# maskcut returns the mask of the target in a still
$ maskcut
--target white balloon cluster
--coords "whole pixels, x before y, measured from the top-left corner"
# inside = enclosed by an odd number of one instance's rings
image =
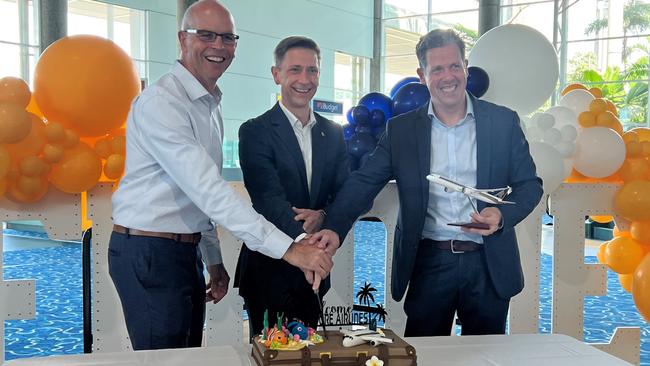
[[[543,113],[536,113],[530,119],[524,118],[526,135],[530,145],[531,154],[536,164],[538,176],[544,180],[544,188],[547,193],[553,192],[571,172],[573,165],[573,157],[576,150],[575,142],[578,132],[576,127],[577,121],[575,113],[566,107],[556,106]]]

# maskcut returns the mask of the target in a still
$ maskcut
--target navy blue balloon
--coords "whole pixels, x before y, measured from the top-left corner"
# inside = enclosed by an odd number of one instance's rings
[[[489,77],[486,71],[479,67],[474,66],[470,66],[468,69],[468,77],[466,89],[469,92],[477,98],[482,97],[487,91],[489,87]]]
[[[359,105],[352,108],[352,118],[354,122],[353,125],[367,125],[369,122],[370,111],[367,107],[362,105]]]
[[[360,99],[358,104],[367,107],[371,111],[378,109],[382,111],[384,114],[385,119],[389,119],[393,116],[392,109],[392,100],[387,96],[381,93],[376,92],[372,92],[367,94]]]
[[[381,126],[373,128],[372,131],[373,136],[378,140],[379,140],[384,133],[386,129],[386,124],[381,125]]]
[[[429,102],[431,97],[429,91],[425,85],[418,83],[411,83],[403,86],[397,93],[393,99],[393,111],[395,116],[411,111]]]
[[[391,99],[394,98],[395,95],[400,88],[405,85],[409,83],[415,82],[419,82],[421,80],[417,77],[407,77],[398,81],[392,88],[389,94]]]
[[[351,124],[354,124],[354,121],[352,115],[352,111],[354,107],[352,107],[347,111],[346,116],[347,121]]]
[[[355,126],[350,124],[346,124],[342,126],[343,128],[343,132],[344,140],[346,141],[350,139],[353,134],[354,136],[355,130]]]
[[[355,132],[358,133],[365,133],[372,134],[373,129],[372,128],[371,126],[367,125],[357,125],[355,129]]]
[[[383,125],[385,122],[385,116],[382,110],[379,109],[375,109],[370,112],[369,120],[370,124],[370,126],[374,128]]]
[[[367,133],[355,133],[348,142],[348,153],[353,156],[357,158],[361,157],[365,154],[371,151],[375,148],[376,144],[376,140],[371,134]]]

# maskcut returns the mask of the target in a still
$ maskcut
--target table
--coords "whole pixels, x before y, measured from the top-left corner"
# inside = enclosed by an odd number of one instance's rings
[[[416,348],[418,356],[418,365],[455,366],[549,366],[613,366],[630,364],[568,336],[556,334],[527,334],[523,335],[407,338],[408,342]],[[204,366],[208,365],[247,366],[254,365],[250,359],[250,346],[220,346],[189,349],[176,349],[113,353],[101,353],[65,356],[55,356],[7,361],[2,366],[163,366]]]

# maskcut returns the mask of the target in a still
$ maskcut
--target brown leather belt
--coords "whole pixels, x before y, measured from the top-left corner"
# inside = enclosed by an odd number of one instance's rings
[[[422,239],[420,243],[428,245],[432,245],[439,249],[445,250],[449,250],[454,253],[459,253],[477,251],[483,249],[483,245],[472,241],[452,240],[440,241],[428,239]]]
[[[134,229],[127,228],[120,225],[113,225],[113,231],[118,233],[136,236],[154,237],[159,238],[170,239],[180,243],[184,243],[196,245],[198,244],[201,238],[201,233],[181,234],[173,233],[157,232],[153,232]]]

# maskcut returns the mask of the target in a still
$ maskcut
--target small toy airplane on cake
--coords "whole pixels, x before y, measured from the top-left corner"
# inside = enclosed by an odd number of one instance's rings
[[[426,179],[432,182],[443,186],[446,192],[451,192],[453,191],[461,193],[469,197],[485,202],[495,204],[514,204],[514,202],[504,200],[505,197],[512,192],[512,188],[508,186],[503,188],[484,189],[480,189],[469,187],[437,174],[431,174],[426,176]]]
[[[375,346],[386,343],[393,343],[393,339],[385,337],[385,334],[379,329],[375,331],[367,329],[363,329],[359,330],[339,330],[344,336],[341,344],[345,347],[352,347],[366,343],[369,343],[373,346]]]

